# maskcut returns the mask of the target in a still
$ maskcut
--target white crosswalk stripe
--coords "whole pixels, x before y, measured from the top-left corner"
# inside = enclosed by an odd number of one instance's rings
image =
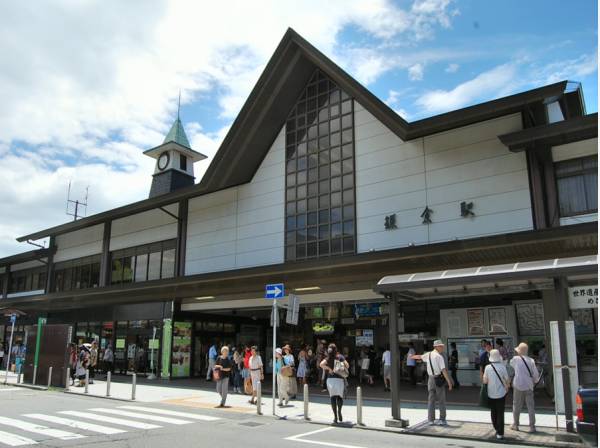
[[[68,426],[75,429],[81,429],[106,435],[117,434],[127,432],[126,430],[114,428],[106,426],[75,420],[65,418],[51,415],[39,414],[25,414],[24,417],[41,420],[62,425]]]
[[[64,440],[68,440],[84,438],[85,436],[61,430],[54,429],[24,421],[6,417],[0,417],[0,424],[15,427],[26,431]]]
[[[220,420],[220,418],[216,417],[184,412],[161,409],[154,408],[150,408],[139,406],[132,406],[128,405],[126,406],[119,406],[120,409],[125,409],[129,410],[145,412],[165,415],[170,416],[179,417],[196,420],[207,421],[213,421]]]
[[[155,429],[162,427],[158,425],[117,418],[84,411],[61,411],[58,413],[78,417],[102,422],[131,427],[139,429]]]
[[[37,444],[38,442],[32,439],[2,431],[0,431],[0,444],[3,444],[11,446],[20,446]]]
[[[191,421],[172,418],[155,415],[149,415],[147,414],[130,412],[117,409],[107,408],[92,408],[91,411],[105,413],[127,417],[145,420],[157,421],[157,422],[173,424],[178,425],[191,424]]]
[[[15,387],[1,387],[0,390],[0,392],[17,391],[21,391],[26,389]]]

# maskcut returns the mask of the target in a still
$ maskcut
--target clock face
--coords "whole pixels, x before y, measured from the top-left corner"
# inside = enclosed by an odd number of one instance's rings
[[[168,152],[164,152],[159,156],[158,161],[158,169],[162,171],[166,168],[169,162],[170,157]]]

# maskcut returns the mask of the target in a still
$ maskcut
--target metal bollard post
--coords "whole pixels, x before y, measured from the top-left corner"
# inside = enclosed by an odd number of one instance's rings
[[[65,391],[69,391],[70,387],[71,374],[71,370],[69,366],[67,369],[66,379],[65,390]]]
[[[48,378],[48,382],[47,386],[48,390],[51,386],[52,378],[53,367],[51,365],[49,368]]]
[[[130,398],[134,401],[135,400],[136,390],[136,384],[137,378],[136,373],[133,373],[132,378],[132,398]]]
[[[304,384],[303,390],[304,410],[304,419],[306,420],[310,420],[309,417],[309,389],[308,384]]]
[[[256,404],[257,408],[257,413],[258,415],[262,415],[262,397],[261,386],[261,382],[258,382],[257,387],[257,400]]]
[[[88,394],[89,380],[89,371],[90,370],[86,369],[85,378],[85,388],[84,393]]]
[[[106,394],[106,396],[109,397],[110,395],[111,376],[111,372],[109,370],[107,373]]]
[[[359,385],[356,390],[356,396],[357,418],[357,423],[359,426],[363,426],[362,407],[363,406],[362,391],[361,387]]]
[[[36,383],[37,375],[37,365],[34,365],[33,375],[32,384],[33,385],[37,384]]]

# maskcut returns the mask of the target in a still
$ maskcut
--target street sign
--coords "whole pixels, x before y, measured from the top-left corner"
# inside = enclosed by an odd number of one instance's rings
[[[265,298],[268,299],[279,299],[284,297],[284,284],[282,283],[280,284],[274,284],[266,285],[265,294]]]
[[[286,323],[293,325],[298,325],[299,310],[300,302],[300,297],[294,294],[289,294],[289,300],[287,310],[286,319]]]
[[[11,314],[10,318],[10,322],[13,323],[17,322],[16,321],[17,315],[15,314]]]

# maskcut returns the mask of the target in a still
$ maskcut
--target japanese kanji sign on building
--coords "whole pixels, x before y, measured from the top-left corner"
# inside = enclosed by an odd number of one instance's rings
[[[569,304],[571,309],[598,308],[598,285],[588,285],[584,286],[568,287]]]

